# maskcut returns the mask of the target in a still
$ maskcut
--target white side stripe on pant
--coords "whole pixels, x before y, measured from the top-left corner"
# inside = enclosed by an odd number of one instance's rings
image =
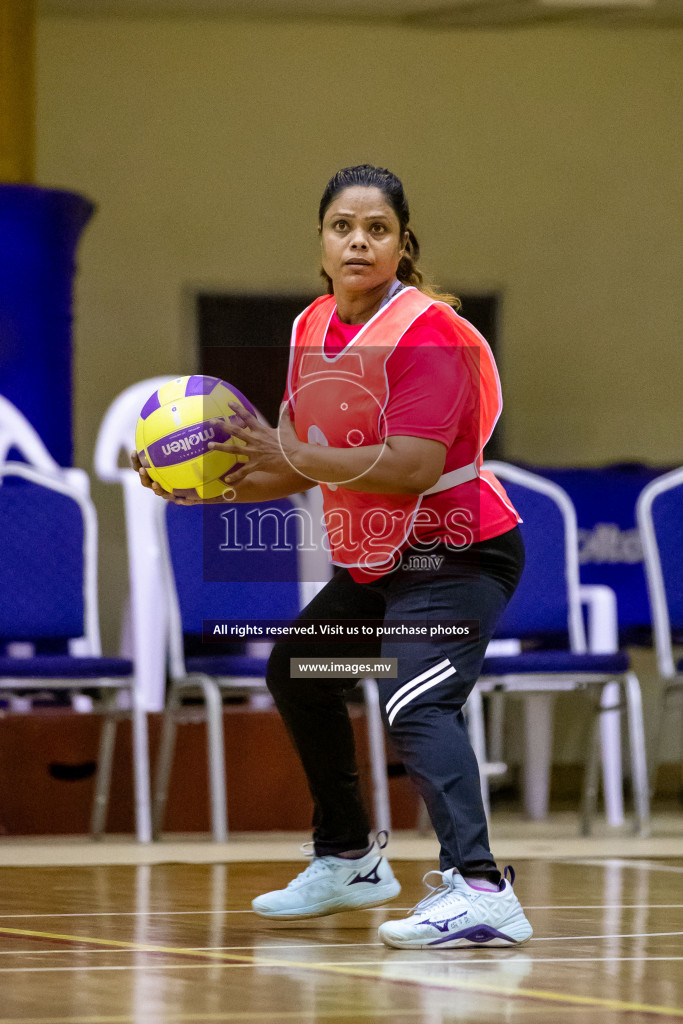
[[[451,665],[448,659],[444,659],[443,661],[433,666],[404,685],[395,693],[386,705],[386,711],[389,716],[388,721],[391,726],[398,711],[418,695],[456,672],[455,668]]]
[[[425,683],[413,690],[402,700],[396,705],[389,716],[388,721],[389,725],[392,724],[398,712],[408,703],[421,693],[434,686],[446,678],[456,673],[455,667],[451,667],[437,676],[430,679]]]
[[[396,692],[387,703],[386,708],[387,715],[389,713],[396,702],[413,687],[451,665],[447,658],[410,680],[400,688]]]

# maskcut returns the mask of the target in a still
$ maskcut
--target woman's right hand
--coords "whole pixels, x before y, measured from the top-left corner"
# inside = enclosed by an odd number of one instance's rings
[[[177,495],[175,493],[166,491],[160,484],[152,479],[145,468],[141,464],[137,451],[133,450],[130,454],[131,467],[138,472],[142,486],[153,491],[158,496],[165,500],[181,505],[188,505],[203,504],[202,499],[198,497],[195,499]]]

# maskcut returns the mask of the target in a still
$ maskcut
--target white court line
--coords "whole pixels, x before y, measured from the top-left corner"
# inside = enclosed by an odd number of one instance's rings
[[[539,963],[611,962],[634,961],[664,961],[669,962],[683,960],[683,956],[594,957],[562,957],[540,958],[533,957],[526,954],[527,965],[531,967]],[[436,960],[432,959],[403,961],[399,962],[388,959],[375,961],[356,961],[324,962],[336,966],[381,966],[385,968],[391,967],[405,974],[407,970],[415,966],[429,966],[434,967]],[[443,960],[443,966],[449,966],[456,963],[468,966],[473,965],[487,966],[496,970],[502,970],[506,964],[515,965],[524,954],[520,952],[515,960],[502,960],[498,963],[490,959],[484,960],[478,960],[463,958]],[[426,975],[424,980],[438,979],[438,975]]]
[[[678,909],[683,908],[683,904],[639,904],[617,903],[611,904],[603,903],[605,904],[585,905],[566,904],[559,905],[535,906],[524,904],[524,910],[557,910],[574,909],[578,910],[595,909],[599,910],[608,909]]]
[[[460,963],[468,966],[472,964],[491,967],[496,970],[501,970],[507,964],[513,965],[519,963],[520,958],[524,955],[529,968],[538,963],[610,962],[617,961],[674,961],[683,960],[683,956],[668,957],[662,956],[610,957],[566,957],[536,958],[520,952],[516,959],[502,960],[498,963],[490,959],[480,960],[463,958],[443,960],[443,966]],[[374,961],[356,961],[324,962],[332,965],[375,966],[391,967],[404,973],[413,966],[434,966],[436,961],[432,958],[423,960],[405,960],[400,962],[389,959]],[[437,974],[430,976],[439,978]]]
[[[535,942],[546,941],[569,941],[589,939],[607,939],[653,937],[657,937],[683,935],[682,931],[672,931],[672,932],[604,934],[594,935],[570,936],[546,936],[534,937],[531,941]]]
[[[254,944],[234,946],[192,947],[192,952],[217,951],[226,952],[231,951],[248,950],[259,954],[267,950],[275,952],[294,949],[315,950],[329,948],[339,948],[352,949],[368,947],[381,948],[385,945],[381,942],[367,943],[332,943],[326,944],[314,942],[293,944],[269,944],[254,946]],[[104,948],[100,947],[69,949],[53,949],[38,950],[31,948],[16,950],[0,950],[0,955],[12,955],[17,956],[26,955],[49,954],[71,955],[89,953],[139,953],[140,949],[135,946],[124,948]]]
[[[0,950],[0,955],[4,955],[13,956],[59,954],[72,956],[76,954],[79,955],[86,953],[120,952],[131,953],[136,951],[135,948],[110,950],[99,947],[98,948],[58,949],[35,949],[31,948],[21,949]]]
[[[46,913],[33,913],[25,914],[17,913],[0,915],[0,920],[10,919],[37,918],[75,918],[86,917],[151,916],[204,915],[235,914],[254,914],[250,908],[242,910],[215,910],[143,911],[115,912]]]
[[[288,965],[282,965],[256,962],[244,964],[225,963],[219,962],[200,964],[175,963],[140,965],[76,966],[50,967],[0,968],[0,973],[33,973],[117,971],[159,971],[237,969],[252,968],[278,970],[289,969]],[[663,961],[670,962],[683,960],[683,956],[674,957],[648,956],[639,957],[581,957],[529,958],[529,966],[540,963],[615,962],[652,961]],[[405,974],[406,967],[423,966],[434,966],[435,962],[432,958],[421,961],[415,960],[393,963],[387,959],[372,961],[325,961],[321,964],[314,962],[298,965],[302,967],[337,966],[348,967],[363,966],[394,967]],[[444,966],[459,963],[469,966],[477,964],[498,969],[494,961],[489,959],[482,961],[466,958],[450,959],[442,961]],[[435,975],[427,975],[423,980],[427,982],[435,980]],[[500,961],[502,965],[511,961]],[[391,980],[388,974],[386,980]]]
[[[367,943],[318,943],[313,941],[307,943],[285,944],[243,945],[200,947],[188,947],[193,953],[202,952],[231,952],[243,950],[249,950],[256,956],[267,951],[282,952],[299,949],[314,951],[331,948],[355,949],[360,948],[381,948],[385,945],[381,942]],[[683,935],[683,930],[670,932],[601,934],[573,936],[534,936],[530,941],[532,945],[542,941],[571,941],[603,939],[666,937]],[[104,949],[100,947],[92,948],[35,950],[31,948],[0,951],[0,955],[40,955],[50,954],[73,955],[87,953],[128,953],[151,952],[157,954],[155,950],[141,950],[134,946],[129,948]],[[683,959],[674,957],[662,957],[658,959]]]
[[[600,867],[615,866],[631,868],[635,869],[644,867],[650,870],[657,871],[679,873],[683,873],[683,866],[666,865],[650,860],[642,860],[615,858],[605,858],[603,859],[563,859],[561,863]]]
[[[258,967],[260,971],[265,967],[275,966],[268,964],[238,964],[219,962],[202,964],[174,963],[139,965],[76,966],[44,967],[9,968],[0,968],[0,973],[44,973],[88,971],[92,972],[103,971],[141,971],[176,970],[220,969],[251,968]]]
[[[0,914],[0,921],[7,919],[66,918],[113,917],[124,916],[137,917],[195,915],[214,915],[245,914],[254,915],[254,911],[250,908],[241,910],[182,910],[111,912],[29,913]],[[383,907],[372,907],[370,908],[349,908],[349,912],[357,913],[361,912],[370,913]],[[396,907],[392,905],[391,909],[408,912],[412,908]],[[673,906],[669,904],[665,906]]]
[[[28,913],[0,914],[0,921],[8,919],[16,919],[113,917],[125,916],[138,917],[196,915],[222,915],[255,914],[251,909],[237,910],[184,910],[109,912],[49,913]],[[609,904],[605,903],[589,905],[568,904],[556,905],[534,905],[524,904],[524,910],[582,910],[593,909],[597,910],[610,909],[682,909],[683,904],[655,904],[643,903],[637,904],[619,903]],[[370,908],[358,908],[347,911],[355,913],[363,912],[370,913],[383,910],[409,913],[412,908],[396,906],[389,903],[383,906]]]

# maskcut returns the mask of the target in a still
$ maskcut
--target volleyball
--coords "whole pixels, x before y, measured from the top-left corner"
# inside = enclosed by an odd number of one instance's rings
[[[155,391],[144,404],[136,428],[135,445],[141,465],[165,490],[187,497],[210,498],[220,496],[229,484],[230,473],[247,458],[208,448],[209,442],[224,442],[231,438],[230,423],[236,415],[229,403],[238,404],[255,416],[256,411],[250,402],[234,387],[216,377],[203,375],[194,375],[176,378]],[[234,438],[235,444],[244,444],[240,439]]]

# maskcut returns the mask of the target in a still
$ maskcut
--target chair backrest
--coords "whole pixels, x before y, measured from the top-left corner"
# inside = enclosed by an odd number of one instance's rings
[[[97,519],[92,501],[70,482],[31,466],[16,462],[0,463],[0,569],[0,642],[81,639],[80,653],[100,654],[100,643],[97,610]]]
[[[98,431],[94,457],[95,470],[99,478],[106,482],[120,482],[122,474],[131,472],[129,464],[129,453],[134,443],[135,431],[140,412],[146,400],[160,387],[175,378],[168,376],[161,376],[142,380],[128,387],[116,397],[107,410]],[[118,465],[123,454],[125,468]]]
[[[20,410],[4,396],[0,395],[0,462],[6,461],[10,449],[16,449],[26,461],[47,472],[57,472],[59,467],[56,461],[48,450],[38,433]]]
[[[562,633],[567,639],[570,649],[577,652],[586,651],[586,638],[579,593],[578,535],[575,510],[570,498],[562,488],[539,475],[505,463],[492,461],[485,463],[483,468],[490,470],[501,480],[510,499],[522,518],[521,530],[526,550],[526,561],[521,580],[496,630],[496,638],[518,637],[522,639]]]
[[[0,395],[0,463],[8,461],[8,457],[11,453],[14,459],[18,455],[29,464],[44,472],[55,475],[87,496],[90,492],[89,476],[82,469],[71,467],[65,468],[60,466],[49,451],[37,431],[20,410],[4,396]]]
[[[636,516],[642,543],[647,584],[652,617],[655,646],[660,672],[667,678],[675,674],[672,638],[672,630],[683,631],[683,467],[656,478],[642,490],[637,502]]]
[[[124,635],[124,654],[132,653],[136,662],[140,691],[149,710],[160,710],[163,706],[167,656],[167,617],[178,604],[166,601],[166,594],[176,588],[162,587],[161,579],[167,579],[168,565],[159,563],[166,548],[164,537],[166,530],[161,513],[165,505],[149,490],[141,487],[138,476],[128,464],[128,455],[134,443],[135,429],[141,408],[152,393],[174,377],[167,376],[146,379],[128,387],[112,402],[103,419],[98,434],[95,452],[95,471],[102,481],[121,484],[124,500],[130,587],[127,605],[124,611],[124,627],[130,622],[130,627]],[[170,637],[181,637],[175,643],[175,651],[182,650],[182,626],[170,623]],[[180,507],[181,523],[189,524],[193,509]],[[316,565],[306,568],[306,579],[316,580]],[[177,666],[179,661],[171,650],[171,662]],[[202,530],[193,533],[196,540],[202,539]],[[185,550],[191,555],[192,546],[187,544]],[[302,556],[312,557],[310,552],[301,552]]]
[[[299,581],[299,525],[297,511],[291,503],[284,499],[265,503],[228,506],[218,504],[189,507],[159,502],[161,545],[169,596],[169,647],[172,673],[182,673],[183,637],[201,637],[203,620],[241,621],[252,625],[266,619],[292,621],[302,605]],[[254,533],[254,524],[261,527],[261,533]],[[252,635],[240,639],[254,640]]]
[[[126,529],[129,590],[123,607],[121,654],[133,657],[136,663],[139,692],[147,710],[160,710],[164,703],[166,668],[166,613],[163,593],[161,589],[156,514],[158,499],[151,491],[141,487],[138,475],[130,466],[129,455],[134,445],[136,424],[144,403],[162,385],[174,378],[170,375],[145,379],[129,386],[112,401],[103,418],[97,436],[93,466],[99,479],[107,483],[117,483],[122,487]]]

